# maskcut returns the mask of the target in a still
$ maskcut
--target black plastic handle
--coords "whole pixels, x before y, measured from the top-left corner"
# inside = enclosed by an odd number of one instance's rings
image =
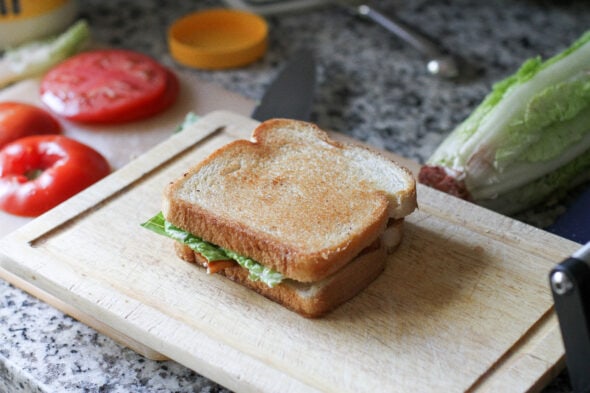
[[[584,247],[556,266],[550,271],[549,279],[566,353],[566,362],[572,386],[575,392],[590,392],[590,243],[587,243]]]

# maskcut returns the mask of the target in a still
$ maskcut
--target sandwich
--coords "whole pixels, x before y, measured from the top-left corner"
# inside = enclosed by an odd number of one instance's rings
[[[161,214],[143,225],[173,239],[176,254],[182,259],[204,268],[211,274],[220,274],[306,317],[320,317],[354,297],[381,274],[388,258],[402,240],[403,219],[417,207],[415,179],[406,168],[364,147],[335,141],[315,125],[307,122],[284,119],[274,119],[261,123],[253,132],[251,140],[237,140],[220,148],[167,186],[164,191]]]

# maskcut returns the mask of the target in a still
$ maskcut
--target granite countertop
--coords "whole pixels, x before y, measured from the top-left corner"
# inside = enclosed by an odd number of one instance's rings
[[[253,99],[259,98],[279,67],[300,47],[310,47],[315,51],[318,62],[319,79],[312,120],[324,127],[344,133],[377,147],[387,149],[423,163],[451,129],[468,115],[490,89],[492,83],[514,72],[525,59],[538,55],[547,57],[565,48],[590,26],[590,3],[579,1],[497,1],[483,2],[474,0],[436,1],[374,1],[385,12],[396,10],[401,18],[414,24],[430,36],[437,37],[449,49],[468,60],[481,71],[474,79],[457,82],[437,79],[427,74],[423,56],[375,24],[357,18],[334,6],[277,16],[270,16],[270,48],[263,60],[242,69],[215,72],[188,70],[175,64],[167,52],[165,31],[173,20],[191,11],[222,5],[221,1],[207,0],[177,2],[160,0],[129,2],[113,0],[80,0],[81,14],[90,22],[95,40],[115,46],[130,48],[150,54],[176,70],[195,73],[198,77]],[[0,280],[0,392],[217,392],[225,389],[172,361],[157,362],[146,359],[6,283]],[[545,391],[554,393],[572,391],[563,372]]]

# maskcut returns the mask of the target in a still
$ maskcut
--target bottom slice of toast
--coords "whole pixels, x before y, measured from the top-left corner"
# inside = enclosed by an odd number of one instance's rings
[[[259,281],[253,281],[248,278],[250,272],[238,265],[233,266],[223,269],[218,273],[254,291],[305,317],[316,318],[324,315],[355,296],[377,278],[385,268],[388,254],[394,251],[401,240],[403,220],[397,220],[388,226],[386,233],[379,238],[370,246],[365,249],[349,263],[335,273],[318,282],[305,283],[287,279],[274,287],[270,287]],[[206,267],[207,263],[201,255],[180,242],[175,242],[175,249],[178,256],[184,260],[202,267]]]

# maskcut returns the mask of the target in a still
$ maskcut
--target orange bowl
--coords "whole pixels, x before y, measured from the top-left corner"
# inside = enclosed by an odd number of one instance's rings
[[[263,56],[267,49],[268,43],[268,26],[265,20],[256,14],[243,11],[224,9],[213,9],[193,13],[181,18],[172,24],[168,32],[168,40],[170,53],[175,60],[184,65],[202,69],[224,69],[244,66],[257,60]]]

